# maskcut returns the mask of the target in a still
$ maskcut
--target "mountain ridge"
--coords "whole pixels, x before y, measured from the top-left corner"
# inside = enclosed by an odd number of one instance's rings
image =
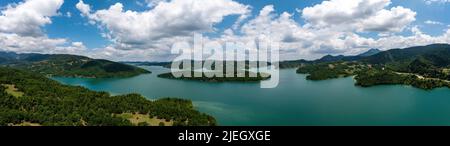
[[[111,61],[102,59],[93,59],[85,56],[65,54],[49,54],[27,53],[3,52],[0,51],[0,65],[5,66],[36,72],[46,75],[53,76],[78,77],[99,78],[122,77],[128,77],[135,76],[140,74],[151,73],[150,71],[126,64]]]

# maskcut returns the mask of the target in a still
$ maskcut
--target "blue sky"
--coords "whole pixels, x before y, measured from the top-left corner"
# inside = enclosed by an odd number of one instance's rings
[[[329,39],[340,39],[336,41],[325,41],[321,44],[314,44],[314,40],[291,42],[285,48],[299,50],[294,52],[301,55],[290,54],[286,59],[294,59],[303,58],[312,59],[327,54],[355,54],[371,48],[389,49],[391,47],[407,47],[415,39],[431,37],[429,41],[425,41],[422,43],[444,42],[448,40],[445,34],[449,27],[450,21],[450,3],[442,2],[427,2],[427,0],[360,0],[369,3],[374,1],[386,2],[386,5],[375,11],[390,11],[395,7],[402,7],[415,13],[414,20],[405,20],[404,24],[392,24],[380,21],[384,27],[399,27],[393,29],[376,26],[369,28],[360,25],[371,25],[362,20],[356,24],[349,21],[358,21],[372,17],[353,19],[342,23],[343,26],[331,26],[327,24],[319,27],[319,23],[327,22],[322,20],[312,24],[312,20],[321,19],[309,13],[310,18],[306,20],[302,11],[307,7],[312,7],[324,4],[323,0],[222,0],[216,2],[233,2],[229,7],[225,6],[219,8],[228,9],[235,7],[236,12],[228,12],[218,13],[220,20],[199,20],[199,29],[189,30],[183,26],[173,28],[187,29],[177,31],[186,33],[162,33],[163,39],[159,40],[159,36],[150,36],[151,40],[142,39],[138,36],[126,39],[126,35],[116,33],[120,31],[131,31],[132,29],[115,24],[107,17],[96,12],[108,9],[119,2],[122,6],[122,12],[131,11],[138,13],[144,13],[156,8],[149,3],[177,3],[172,1],[156,0],[139,0],[135,1],[127,0],[84,0],[83,4],[90,7],[89,13],[84,14],[75,6],[81,2],[77,0],[64,0],[61,6],[57,7],[55,15],[45,16],[41,18],[50,18],[52,22],[41,22],[37,23],[42,34],[29,36],[7,26],[14,22],[18,23],[4,13],[8,9],[28,2],[20,0],[1,0],[0,5],[2,9],[2,17],[6,20],[0,24],[5,26],[0,32],[5,35],[17,34],[17,38],[26,37],[32,40],[38,40],[45,39],[55,43],[53,47],[57,50],[65,47],[72,49],[82,46],[85,50],[81,52],[74,51],[75,54],[85,54],[100,58],[120,58],[120,60],[164,60],[168,49],[160,49],[171,44],[159,44],[173,39],[181,39],[192,32],[198,32],[203,34],[211,40],[220,39],[224,35],[225,31],[231,29],[241,15],[248,15],[236,29],[232,29],[233,37],[238,39],[249,38],[255,29],[244,30],[246,24],[251,28],[260,28],[256,26],[250,26],[252,21],[257,19],[261,10],[269,5],[273,6],[271,21],[276,21],[285,12],[290,14],[290,18],[298,28],[298,31],[290,30],[286,33],[273,35],[283,37],[287,34],[300,38],[302,32],[309,32],[316,33],[331,29],[339,29],[339,31],[327,31],[323,34],[329,33],[337,36]],[[22,46],[17,44],[0,45],[0,49],[21,52],[41,52],[46,53],[59,52],[46,50],[15,48],[9,46]],[[387,42],[386,40],[401,37],[405,42]],[[353,43],[345,42],[352,39],[355,35],[362,40]],[[249,13],[245,14],[239,10],[247,6]],[[418,30],[426,36],[420,36],[412,30]],[[355,25],[354,28],[344,28],[343,25]],[[136,55],[144,52],[148,57]],[[158,33],[150,27],[150,33]],[[339,42],[331,45],[325,44],[328,42]],[[140,45],[153,40],[152,44]],[[278,20],[281,27],[285,23]],[[135,55],[124,56],[131,53],[137,53]],[[12,21],[7,24],[6,19]],[[210,24],[212,28],[205,28]],[[411,36],[416,36],[416,38],[407,38]],[[109,49],[108,54],[103,52]],[[197,28],[194,24],[191,28]],[[144,34],[140,36],[150,37]],[[326,50],[329,46],[332,50]],[[205,21],[204,26],[200,23]],[[343,44],[354,44],[349,46]],[[4,38],[4,42],[9,41]],[[61,39],[59,44],[57,39]],[[312,42],[314,47],[310,47]],[[296,45],[300,47],[290,47]],[[163,30],[169,32],[171,30]]]

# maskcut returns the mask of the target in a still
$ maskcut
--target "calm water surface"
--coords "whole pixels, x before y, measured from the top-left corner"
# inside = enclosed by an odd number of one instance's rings
[[[418,89],[408,86],[397,85],[391,86],[380,86],[368,88],[355,87],[352,77],[322,81],[311,81],[305,80],[305,75],[296,74],[294,69],[280,70],[280,83],[277,88],[269,89],[261,89],[259,83],[213,83],[164,79],[156,77],[160,73],[169,72],[169,70],[161,67],[142,67],[152,71],[152,74],[142,75],[130,78],[114,79],[98,79],[66,78],[58,77],[52,78],[65,84],[84,86],[95,91],[105,91],[115,94],[139,93],[150,99],[155,99],[165,97],[175,97],[191,99],[198,110],[215,116],[220,125],[450,125],[450,88],[441,88],[430,91]]]

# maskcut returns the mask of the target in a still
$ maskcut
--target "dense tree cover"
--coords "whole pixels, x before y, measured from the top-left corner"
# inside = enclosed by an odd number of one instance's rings
[[[308,64],[304,64],[298,68],[297,73],[309,74],[306,79],[313,80],[320,80],[357,75],[357,85],[362,86],[370,86],[382,84],[404,84],[413,86],[424,89],[430,89],[438,87],[448,86],[450,78],[450,45],[446,44],[431,44],[433,45],[413,47],[404,49],[396,49],[380,52],[379,51],[369,52],[372,55],[344,56],[332,56],[328,55],[318,60],[312,61]]]
[[[361,59],[360,61],[372,64],[384,65],[387,69],[399,72],[406,72],[419,74],[423,76],[432,78],[449,79],[449,76],[443,73],[442,70],[449,67],[450,63],[450,45],[446,44],[433,44],[431,45],[414,47],[402,49],[394,49],[386,51]]]
[[[255,73],[248,71],[244,71],[244,77],[239,77],[237,72],[234,72],[233,77],[226,77],[225,73],[222,74],[224,75],[220,77],[218,76],[209,77],[203,72],[201,73],[201,77],[195,77],[196,72],[192,71],[191,73],[190,71],[190,76],[187,76],[175,77],[172,72],[160,74],[157,77],[171,79],[190,80],[204,81],[211,82],[247,82],[260,81],[265,80],[270,78],[270,74],[260,73]],[[180,71],[178,72],[174,72],[174,74],[180,73],[181,74],[184,72]],[[200,74],[200,71],[196,73]]]
[[[412,86],[423,89],[431,89],[441,87],[449,86],[450,82],[448,81],[437,78],[429,78],[421,76],[419,78],[419,74],[408,73],[404,73],[396,72],[379,65],[366,65],[362,63],[356,62],[334,62],[332,63],[324,63],[304,65],[297,70],[297,73],[309,74],[306,78],[309,80],[323,80],[335,78],[351,76],[356,75],[355,79],[356,81],[355,85],[364,87],[368,87],[377,85],[396,84],[412,85]],[[431,69],[426,66],[420,65],[416,63],[410,66],[416,69],[415,71]]]
[[[368,87],[377,85],[396,84],[412,85],[412,86],[423,89],[431,89],[441,87],[450,87],[450,82],[442,80],[436,79],[420,78],[417,76],[413,74],[404,74],[398,73],[388,70],[369,69],[361,72],[358,72],[358,75],[355,77],[356,81],[355,85],[361,86],[364,87]]]
[[[324,63],[310,64],[304,65],[300,67],[297,69],[297,73],[306,74],[308,74],[307,79],[310,80],[322,80],[331,79],[335,78],[352,76],[353,75],[360,70],[368,68],[368,66],[360,63],[354,62],[343,62],[339,61],[341,62]]]
[[[39,73],[46,75],[56,76],[77,77],[105,78],[112,77],[128,77],[151,72],[140,68],[125,64],[109,61],[108,60],[94,59],[82,56],[59,54],[20,54],[0,52],[0,62],[3,66],[7,66],[31,71]]]
[[[182,71],[159,74],[158,77],[163,78],[173,79],[190,80],[204,81],[211,82],[230,82],[234,81],[239,82],[248,82],[265,80],[270,78],[270,74],[266,73],[258,73],[247,71],[251,68],[263,67],[267,67],[271,63],[261,62],[239,61],[223,61],[220,65],[216,62],[214,62],[208,66],[206,65],[205,61],[191,61],[191,71],[183,71],[186,70],[183,66],[184,64],[181,62],[174,62],[180,65],[176,69],[183,70]],[[207,72],[195,71],[197,70],[201,70],[205,68],[211,68],[211,71]],[[174,74],[191,74],[187,76],[175,77]],[[222,76],[210,76],[206,75],[207,73],[216,74],[222,74]],[[200,77],[195,76],[195,74],[200,74]],[[233,72],[228,73],[229,69]],[[201,64],[196,66],[195,65],[196,63]],[[231,63],[235,65],[227,65]]]
[[[0,84],[7,84],[14,85],[19,91],[25,94],[21,97],[15,97],[6,93],[4,86],[0,86],[0,125],[19,124],[23,122],[38,123],[41,125],[56,125],[79,126],[83,125],[90,126],[96,125],[105,126],[112,126],[131,125],[130,121],[116,116],[116,114],[127,113],[138,113],[147,114],[169,120],[173,120],[178,125],[215,125],[216,121],[213,117],[199,112],[194,109],[191,101],[182,99],[167,98],[154,101],[150,101],[137,94],[133,94],[116,96],[111,96],[105,92],[97,92],[91,91],[82,87],[78,87],[63,85],[55,81],[49,79],[41,75],[10,68],[0,67]]]

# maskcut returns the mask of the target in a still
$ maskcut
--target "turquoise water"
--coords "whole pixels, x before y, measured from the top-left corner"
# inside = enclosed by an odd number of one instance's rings
[[[389,86],[379,86],[368,88],[355,87],[352,77],[322,81],[311,81],[305,80],[305,75],[296,74],[294,69],[280,70],[280,82],[278,88],[268,89],[261,89],[259,83],[213,83],[164,79],[155,76],[160,73],[169,72],[169,70],[161,67],[142,67],[152,71],[152,74],[142,75],[130,78],[116,79],[98,79],[64,78],[58,77],[54,79],[63,83],[73,85],[80,85],[96,91],[106,91],[113,94],[139,93],[150,99],[165,97],[175,97],[191,99],[199,110],[214,116],[218,121],[220,125],[450,125],[450,88],[441,88],[430,91],[418,89],[408,86],[397,85]]]

